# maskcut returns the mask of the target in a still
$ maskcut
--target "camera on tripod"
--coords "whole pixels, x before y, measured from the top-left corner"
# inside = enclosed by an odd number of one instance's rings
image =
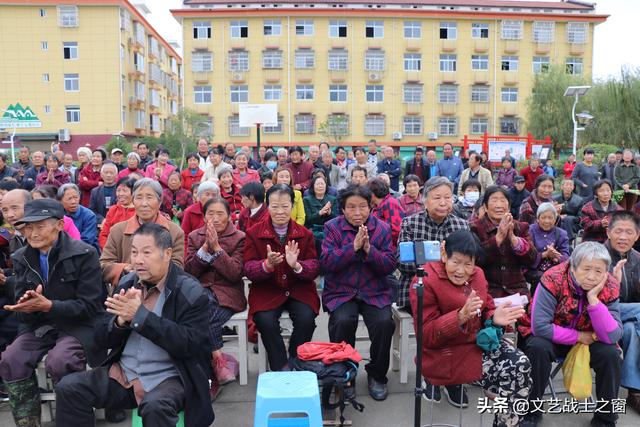
[[[441,259],[441,255],[440,251],[441,245],[439,241],[420,241],[418,242],[403,242],[399,243],[399,261],[405,263],[414,263],[418,266],[421,266],[427,262],[438,261]]]

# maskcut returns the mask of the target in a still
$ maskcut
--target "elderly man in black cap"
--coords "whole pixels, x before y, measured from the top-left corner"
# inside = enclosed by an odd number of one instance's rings
[[[514,187],[509,190],[509,194],[511,202],[510,212],[514,218],[519,218],[519,213],[520,207],[525,199],[530,196],[530,192],[525,188],[526,182],[524,177],[518,174],[514,179]]]
[[[102,310],[103,296],[100,267],[97,253],[91,246],[69,237],[63,230],[64,209],[58,201],[48,199],[26,202],[23,218],[15,223],[16,227],[23,225],[22,232],[28,244],[12,254],[15,278],[15,305],[5,305],[5,309],[15,312],[19,322],[17,338],[0,356],[0,374],[4,381],[16,426],[40,426],[40,397],[34,369],[46,354],[45,369],[55,383],[71,372],[86,370],[86,362],[93,366],[105,356],[94,349],[93,320]]]

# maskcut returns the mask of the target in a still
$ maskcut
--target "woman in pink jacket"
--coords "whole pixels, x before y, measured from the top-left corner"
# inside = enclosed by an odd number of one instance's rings
[[[176,170],[176,167],[168,163],[169,159],[169,151],[164,148],[158,148],[155,153],[156,161],[148,165],[145,172],[145,176],[159,181],[163,189],[168,188],[168,178],[171,173]]]

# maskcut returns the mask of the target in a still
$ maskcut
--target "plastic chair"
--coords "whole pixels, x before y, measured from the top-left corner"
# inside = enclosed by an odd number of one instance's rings
[[[304,371],[297,372],[267,372],[259,375],[257,388],[254,421],[254,427],[283,427],[288,426],[303,427],[322,427],[323,423],[317,377],[315,373]],[[271,416],[282,414],[305,414],[308,418],[270,418]]]
[[[134,427],[143,427],[143,424],[142,419],[138,414],[138,410],[133,408],[132,413],[132,419],[131,426]],[[178,415],[179,417],[178,422],[175,427],[184,427],[184,411],[181,411]]]

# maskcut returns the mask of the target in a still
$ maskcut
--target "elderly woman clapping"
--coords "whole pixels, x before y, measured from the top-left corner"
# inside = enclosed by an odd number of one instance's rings
[[[617,343],[622,336],[622,326],[619,305],[619,280],[614,277],[621,277],[622,264],[617,265],[612,275],[608,273],[611,257],[605,246],[596,242],[584,242],[575,248],[569,260],[551,268],[543,275],[535,293],[529,315],[524,317],[520,332],[526,337],[525,352],[532,364],[532,385],[529,397],[531,401],[541,399],[547,386],[552,363],[558,357],[565,357],[574,344],[581,343],[589,346],[591,368],[595,370],[597,400],[605,402],[603,410],[595,414],[591,425],[602,426],[613,426],[617,417],[611,410],[611,400],[617,399],[621,373],[621,356]],[[528,414],[524,419],[531,425],[536,425],[542,416],[539,412]]]
[[[529,227],[529,232],[537,253],[535,261],[531,266],[526,275],[528,283],[532,285],[531,294],[535,293],[535,287],[545,271],[558,264],[567,260],[570,254],[570,247],[567,232],[555,225],[558,217],[558,213],[553,203],[545,202],[538,207],[536,215],[537,219],[535,223]]]

